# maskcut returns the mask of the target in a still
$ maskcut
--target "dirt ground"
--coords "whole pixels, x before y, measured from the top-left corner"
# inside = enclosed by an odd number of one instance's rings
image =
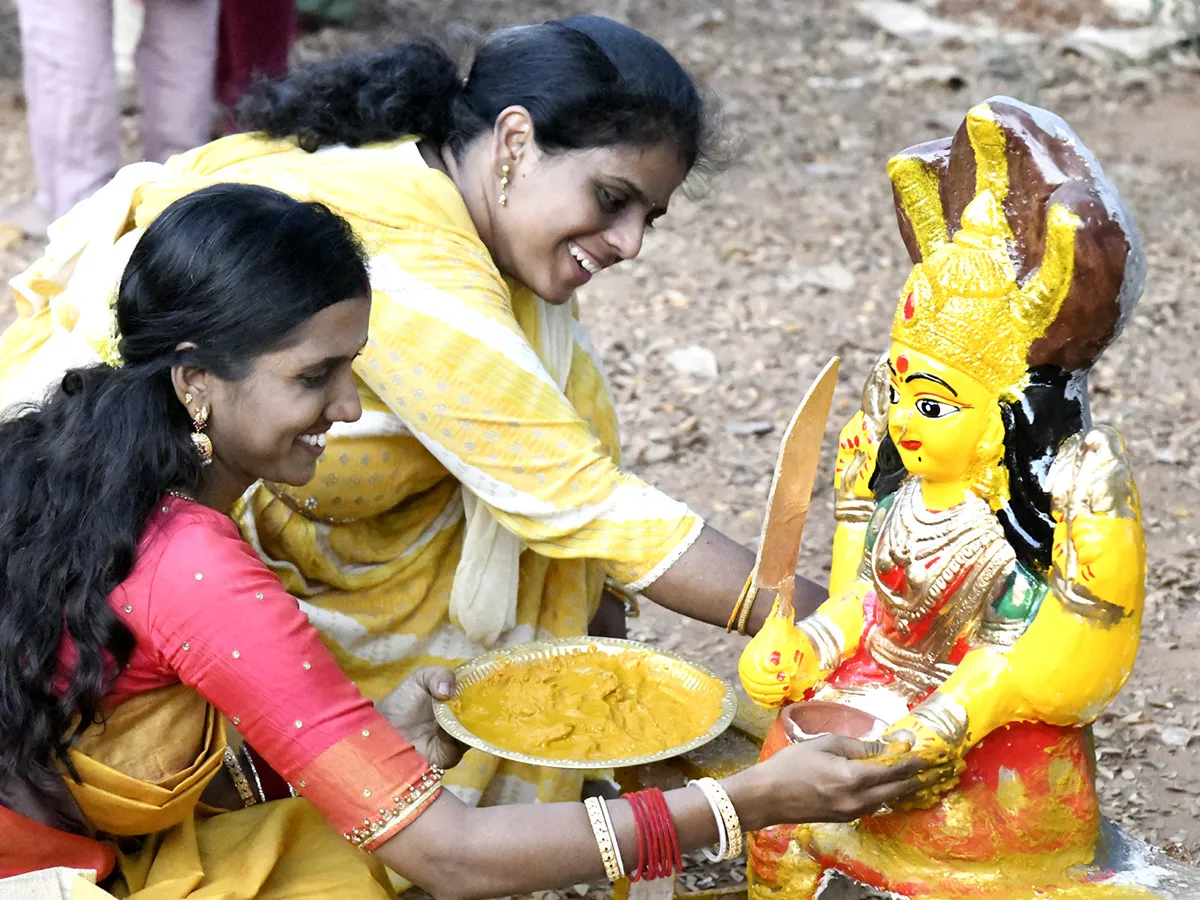
[[[741,143],[735,162],[697,202],[680,199],[646,241],[641,258],[599,278],[582,298],[583,315],[612,373],[628,465],[646,479],[691,504],[714,525],[750,545],[756,538],[782,427],[822,363],[834,353],[843,358],[839,392],[802,553],[802,570],[819,579],[827,573],[832,530],[831,464],[837,426],[853,412],[869,363],[884,346],[907,261],[896,228],[884,163],[907,145],[951,133],[972,103],[1000,93],[1050,108],[1069,121],[1116,181],[1145,236],[1150,274],[1143,300],[1121,339],[1104,356],[1091,379],[1094,415],[1124,432],[1142,491],[1149,555],[1148,599],[1141,654],[1129,685],[1096,727],[1105,812],[1133,833],[1186,857],[1200,852],[1200,741],[1176,746],[1200,731],[1200,623],[1193,617],[1200,572],[1200,408],[1197,404],[1200,307],[1190,306],[1200,272],[1200,59],[1183,51],[1141,67],[1122,67],[1062,52],[1059,38],[1076,24],[1114,25],[1100,3],[951,0],[916,4],[938,16],[984,29],[977,35],[936,45],[892,37],[858,13],[854,4],[820,4],[798,0],[613,0],[601,6],[579,0],[364,0],[356,23],[305,38],[295,53],[300,60],[425,34],[463,39],[496,26],[591,11],[620,16],[661,40],[722,99],[728,129]],[[0,1],[0,202],[22,196],[32,185],[20,90],[16,22],[11,0]],[[633,636],[690,654],[735,677],[740,641],[658,609],[632,622]],[[714,353],[719,373],[712,379],[678,374],[665,360],[670,351],[695,346]],[[0,250],[0,275],[11,276],[41,249],[35,242],[18,242]],[[0,321],[15,314],[5,299]]]

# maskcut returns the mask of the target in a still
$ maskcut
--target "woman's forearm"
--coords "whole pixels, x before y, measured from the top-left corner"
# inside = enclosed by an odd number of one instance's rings
[[[734,605],[754,564],[756,554],[706,524],[700,535],[687,551],[643,593],[654,602],[694,619],[722,626],[727,624]],[[797,620],[812,613],[828,596],[822,585],[797,576],[793,601]],[[759,591],[747,628],[747,633],[756,634],[769,612],[775,596],[770,591]]]
[[[385,864],[442,900],[469,900],[524,893],[604,880],[606,871],[583,803],[534,804],[473,809],[445,792],[417,821],[375,851]],[[667,792],[666,798],[683,852],[718,843],[716,819],[702,792],[694,787]],[[771,802],[755,774],[750,770],[722,781],[747,830],[768,824],[764,811]],[[626,871],[632,874],[638,862],[637,835],[633,813],[627,800],[607,801]]]

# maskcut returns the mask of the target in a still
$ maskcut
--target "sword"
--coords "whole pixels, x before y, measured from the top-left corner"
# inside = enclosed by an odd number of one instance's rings
[[[810,386],[791,420],[783,438],[770,490],[755,564],[751,577],[752,588],[773,590],[778,598],[777,613],[792,619],[795,570],[819,460],[820,452],[836,386],[840,358],[833,356]]]

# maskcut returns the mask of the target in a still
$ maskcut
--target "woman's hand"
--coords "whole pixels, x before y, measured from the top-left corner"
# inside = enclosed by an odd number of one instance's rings
[[[942,778],[941,768],[910,754],[900,745],[885,746],[880,742],[863,742],[830,734],[789,746],[742,774],[757,783],[756,795],[764,800],[738,808],[746,827],[751,830],[782,823],[845,822],[886,810],[887,806],[919,791],[928,783]]]
[[[394,691],[375,706],[390,721],[430,764],[445,769],[457,765],[466,749],[439,727],[433,714],[433,700],[447,700],[452,696],[454,685],[454,673],[446,668],[431,667],[415,671]]]

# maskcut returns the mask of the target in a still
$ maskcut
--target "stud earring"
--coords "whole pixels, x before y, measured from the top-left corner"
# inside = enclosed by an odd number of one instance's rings
[[[507,206],[507,190],[509,183],[509,177],[511,170],[510,164],[504,164],[501,170],[501,191],[498,198],[499,206]]]
[[[208,406],[203,406],[195,413],[191,415],[194,429],[191,439],[202,461],[202,465],[206,466],[211,464],[213,457],[213,445],[209,436],[203,433],[209,418],[209,410]],[[185,399],[191,399],[191,393],[185,394]]]

